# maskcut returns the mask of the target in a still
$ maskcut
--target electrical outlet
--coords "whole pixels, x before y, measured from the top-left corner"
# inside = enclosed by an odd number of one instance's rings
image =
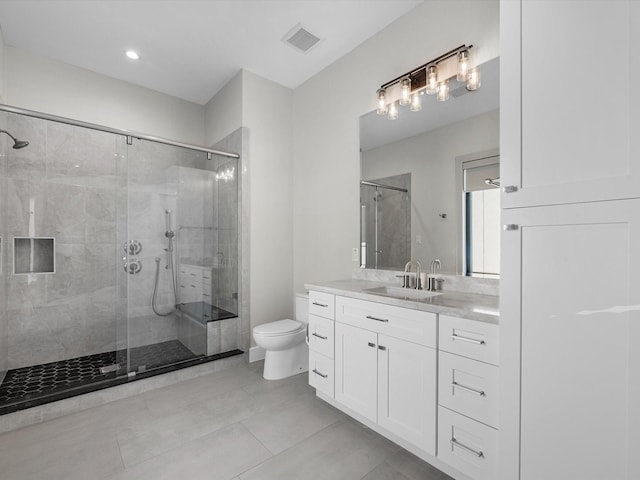
[[[359,250],[357,247],[353,247],[355,248],[352,248],[352,261],[356,262],[359,261]]]

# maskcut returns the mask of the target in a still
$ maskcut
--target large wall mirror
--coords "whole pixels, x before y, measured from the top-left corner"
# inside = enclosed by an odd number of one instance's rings
[[[498,278],[499,272],[499,62],[497,58],[482,64],[482,87],[474,92],[468,91],[463,83],[452,82],[450,100],[437,103],[434,96],[425,96],[422,111],[413,112],[407,107],[400,107],[398,119],[392,120],[373,111],[360,117],[361,184],[360,189],[361,236],[361,264],[362,268],[402,269],[409,259],[418,260],[426,269],[435,258],[440,260],[443,272],[482,277]]]

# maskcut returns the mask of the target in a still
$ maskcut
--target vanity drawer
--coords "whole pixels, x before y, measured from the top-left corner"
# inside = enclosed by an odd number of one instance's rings
[[[314,291],[309,291],[309,314],[315,315],[333,320],[334,318],[334,312],[335,296],[332,294]]]
[[[330,358],[334,358],[334,321],[311,314],[309,316],[309,347],[310,349]]]
[[[472,320],[444,315],[439,315],[439,349],[448,352],[489,363],[495,365],[499,365],[498,332],[498,325]]]
[[[475,480],[494,480],[497,476],[497,467],[498,431],[494,429],[443,407],[438,407],[438,451],[437,456],[443,461]]]
[[[312,350],[309,350],[309,384],[314,387],[318,391],[323,393],[333,398],[334,396],[334,360],[327,357]]]
[[[345,297],[336,296],[336,321],[357,327],[380,333],[392,337],[434,348],[436,347],[436,314],[417,310]]]
[[[473,360],[441,351],[439,355],[439,404],[450,409],[493,427],[497,429],[498,413],[498,394],[499,368],[493,365]]]

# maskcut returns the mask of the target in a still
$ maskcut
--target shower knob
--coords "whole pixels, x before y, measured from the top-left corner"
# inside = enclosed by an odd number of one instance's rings
[[[124,263],[124,269],[128,274],[133,275],[140,273],[142,266],[141,262],[138,260],[132,260]]]
[[[128,241],[123,243],[123,250],[129,255],[139,255],[142,249],[142,245],[139,241],[135,240],[130,240]]]

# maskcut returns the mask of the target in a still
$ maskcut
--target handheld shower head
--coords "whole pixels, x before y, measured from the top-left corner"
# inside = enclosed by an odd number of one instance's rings
[[[14,142],[13,149],[20,149],[25,147],[29,145],[29,141],[25,141],[19,140],[11,134],[5,130],[0,129],[0,132],[3,133],[7,134]]]

